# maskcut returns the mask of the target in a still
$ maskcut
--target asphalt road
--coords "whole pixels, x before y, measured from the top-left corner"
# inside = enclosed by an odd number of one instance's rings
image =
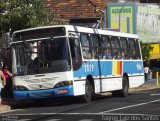
[[[15,108],[8,112],[1,114],[0,120],[5,121],[28,121],[32,120],[37,121],[101,121],[105,120],[110,121],[146,121],[150,120],[155,121],[159,121],[160,119],[160,89],[156,89],[152,90],[135,92],[130,93],[126,98],[121,97],[105,96],[99,95],[95,96],[94,101],[90,103],[85,103],[80,100],[80,98],[72,98],[59,100],[53,101],[55,100],[49,100],[45,102],[43,102],[41,106],[37,105],[37,103],[29,102],[22,102],[12,108]]]

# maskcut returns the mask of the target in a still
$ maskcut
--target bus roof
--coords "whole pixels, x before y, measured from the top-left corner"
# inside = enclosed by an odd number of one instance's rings
[[[20,32],[31,31],[29,30],[43,29],[48,28],[61,27],[65,27],[67,31],[76,32],[88,33],[93,34],[99,34],[104,35],[115,36],[122,37],[133,38],[138,39],[138,35],[134,34],[125,33],[121,32],[111,31],[112,30],[107,30],[92,28],[78,26],[70,25],[56,25],[52,26],[48,26],[38,27],[25,29],[16,31],[12,34],[15,34]]]

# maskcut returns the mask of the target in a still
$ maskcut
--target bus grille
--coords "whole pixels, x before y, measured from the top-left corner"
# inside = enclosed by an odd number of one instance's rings
[[[41,84],[34,84],[28,85],[30,91],[31,90],[44,89],[46,89],[53,88],[52,84],[53,86],[53,83],[43,83]]]
[[[53,88],[54,82],[55,82],[55,78],[43,78],[39,79],[36,79],[24,80],[27,85],[27,86],[29,89],[30,90],[45,89]]]
[[[40,81],[40,79],[32,79],[30,80],[24,80],[26,84],[27,83],[39,83]]]

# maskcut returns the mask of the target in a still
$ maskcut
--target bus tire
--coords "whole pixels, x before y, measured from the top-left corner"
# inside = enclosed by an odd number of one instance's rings
[[[93,86],[89,80],[86,80],[85,89],[85,94],[83,96],[85,102],[88,103],[92,101],[93,95]]]
[[[128,78],[127,80],[126,76],[123,77],[122,86],[122,91],[121,89],[120,93],[122,97],[126,97],[128,94],[129,87]]]

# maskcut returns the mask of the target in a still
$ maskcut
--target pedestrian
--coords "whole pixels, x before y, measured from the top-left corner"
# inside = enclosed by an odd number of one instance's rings
[[[144,69],[145,82],[149,81],[148,80],[148,76],[151,72],[150,68],[146,65]]]
[[[6,80],[6,84],[4,88],[4,97],[12,97],[13,96],[12,85],[12,73],[10,72],[6,63],[4,63],[2,70],[5,78]]]
[[[106,50],[105,48],[103,59],[111,59],[111,54],[108,48]]]
[[[1,95],[2,93],[1,94],[2,88],[6,85],[6,81],[3,73],[0,69],[0,105],[2,101]]]

